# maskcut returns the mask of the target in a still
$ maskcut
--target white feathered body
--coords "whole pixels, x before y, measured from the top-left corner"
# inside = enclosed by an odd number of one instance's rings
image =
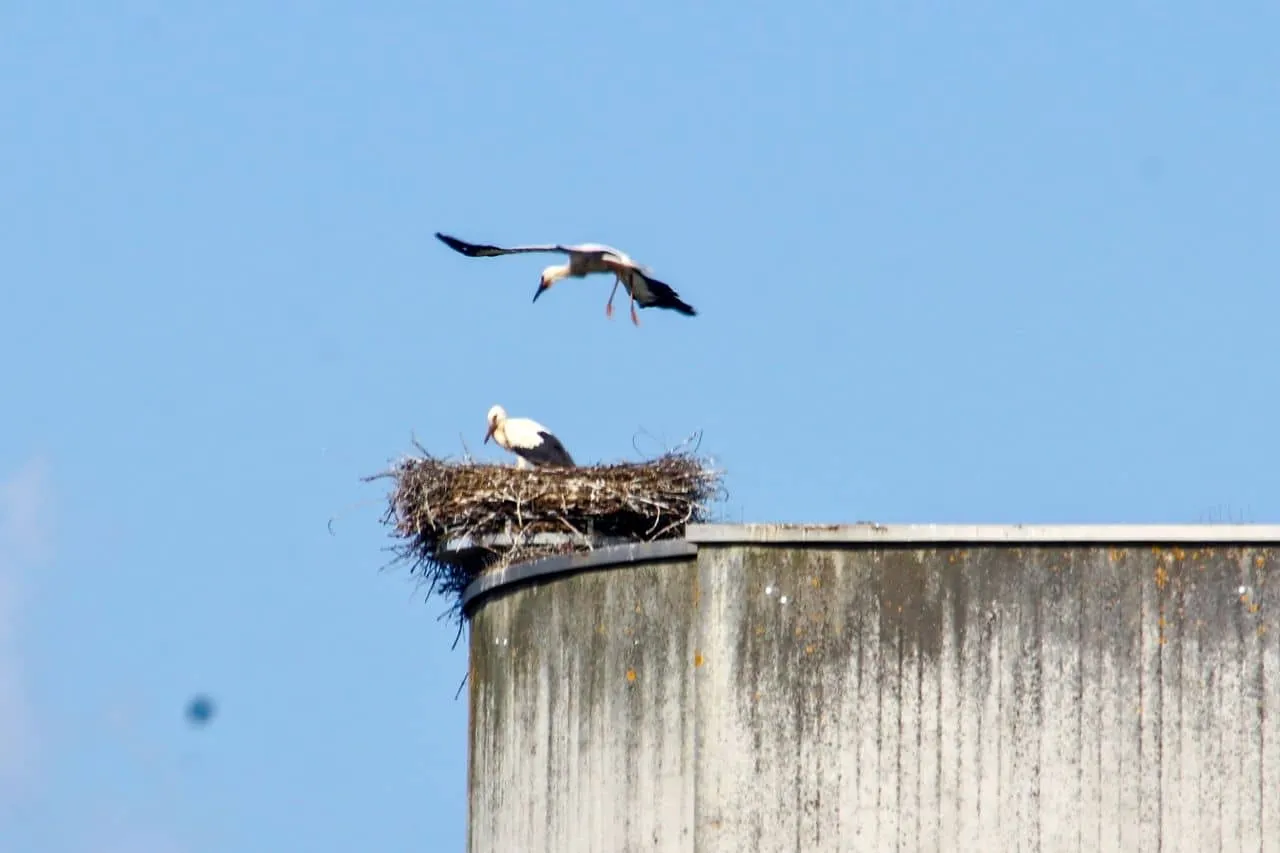
[[[543,425],[529,418],[509,418],[500,407],[496,406],[490,411],[489,420],[492,435],[498,445],[518,456],[517,468],[550,466],[574,467],[575,463],[558,438]]]

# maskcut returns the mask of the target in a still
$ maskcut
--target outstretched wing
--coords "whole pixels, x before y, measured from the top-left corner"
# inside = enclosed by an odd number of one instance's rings
[[[435,236],[449,247],[460,253],[469,257],[492,257],[510,254],[544,252],[555,252],[566,254],[570,254],[570,248],[554,244],[533,245],[509,247],[502,247],[491,245],[469,243],[436,231]]]
[[[540,444],[533,448],[513,447],[513,451],[535,466],[548,466],[575,467],[575,463],[556,435],[541,430],[538,435],[542,440]]]
[[[696,316],[696,310],[681,299],[675,290],[668,285],[634,268],[617,268],[617,270],[629,292],[642,308],[656,307],[674,310],[687,316]]]

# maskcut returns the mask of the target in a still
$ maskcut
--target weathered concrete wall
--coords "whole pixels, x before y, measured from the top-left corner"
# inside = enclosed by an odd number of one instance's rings
[[[742,533],[738,539],[719,528],[703,535],[696,557],[581,573],[493,593],[476,605],[472,626],[471,851],[815,851],[948,850],[1133,851],[1280,850],[1280,530],[1249,531],[1251,541],[1134,543],[1112,529],[1112,542],[1057,542],[1029,533],[944,543],[916,528],[846,537],[827,528]]]
[[[694,671],[691,664],[698,613],[696,606],[697,568],[692,556],[657,564],[633,563],[621,571],[592,571],[518,589],[487,600],[474,616],[471,629],[470,850],[496,853],[657,850],[692,850],[695,821]]]

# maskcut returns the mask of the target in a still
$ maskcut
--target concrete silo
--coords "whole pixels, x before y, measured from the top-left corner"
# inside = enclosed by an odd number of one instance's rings
[[[1280,850],[1280,526],[857,526],[691,525],[686,540],[609,548],[581,557],[544,559],[481,578],[465,594],[471,625],[469,849],[474,853],[602,851],[1114,851]]]

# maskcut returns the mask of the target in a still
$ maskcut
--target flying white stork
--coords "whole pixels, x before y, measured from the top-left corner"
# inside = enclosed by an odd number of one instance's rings
[[[575,463],[558,438],[545,427],[537,422],[526,418],[509,418],[501,405],[494,405],[487,414],[488,428],[484,440],[486,444],[492,436],[498,445],[518,456],[517,468],[553,466],[574,467]]]
[[[615,275],[615,283],[606,306],[606,316],[612,317],[613,309],[612,304],[619,283],[624,286],[630,296],[630,315],[634,325],[639,325],[636,309],[637,302],[642,308],[656,307],[674,310],[687,316],[696,316],[695,309],[683,301],[670,286],[652,277],[650,270],[634,261],[624,253],[607,245],[597,244],[560,245],[552,244],[505,247],[469,243],[436,231],[435,236],[454,250],[469,257],[492,257],[510,254],[529,253],[560,253],[568,256],[568,264],[548,266],[542,273],[533,301],[558,281],[567,277],[582,278],[594,273],[606,273]]]

